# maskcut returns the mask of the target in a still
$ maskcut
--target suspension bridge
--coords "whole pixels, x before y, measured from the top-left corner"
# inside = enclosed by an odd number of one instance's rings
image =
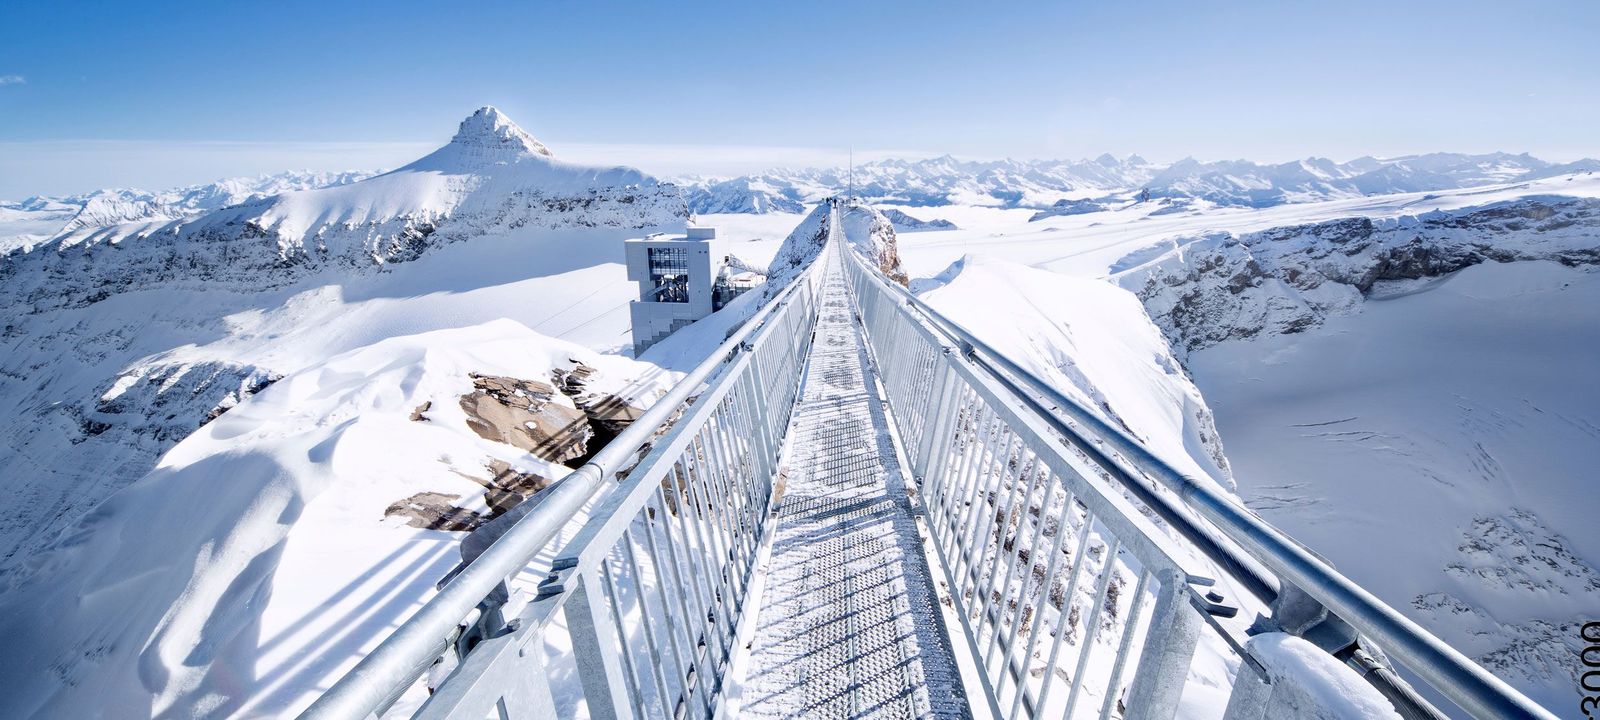
[[[826,245],[803,273],[771,298],[702,364],[591,460],[535,499],[537,504],[309,708],[305,718],[650,718],[759,717],[806,718],[1218,718],[1345,717],[1364,706],[1331,676],[1345,676],[1398,717],[1551,718],[1555,717],[1379,600],[1205,480],[1184,476],[1140,444],[890,282],[840,234],[836,208]],[[419,704],[397,704],[421,683],[430,689]],[[1282,653],[1284,637],[1316,653]]]

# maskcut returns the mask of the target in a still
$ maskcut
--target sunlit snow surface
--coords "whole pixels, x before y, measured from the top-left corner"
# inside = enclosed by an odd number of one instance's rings
[[[1185,361],[1214,416],[1241,495],[1249,506],[1332,561],[1342,572],[1551,708],[1566,708],[1574,699],[1578,623],[1594,614],[1600,585],[1600,528],[1593,476],[1600,463],[1600,385],[1592,377],[1600,362],[1600,277],[1593,268],[1538,261],[1479,265],[1442,278],[1379,285],[1363,303],[1305,332],[1229,341],[1191,353]],[[1242,232],[1356,216],[1391,218],[1472,207],[1534,195],[1600,197],[1600,176],[1577,175],[1495,188],[1365,198],[1252,210],[1228,209],[1152,217],[1137,208],[1029,222],[1025,211],[954,207],[917,209],[924,216],[952,219],[962,230],[901,236],[901,254],[913,277],[933,275],[968,252],[1005,258],[1075,277],[1106,278],[1140,257],[1169,250],[1173,238],[1217,231]]]
[[[0,626],[18,656],[1,670],[0,715],[81,716],[95,707],[151,712],[282,715],[302,706],[424,597],[454,556],[453,537],[381,520],[382,508],[424,481],[469,492],[477,486],[452,473],[494,452],[445,409],[435,425],[406,419],[424,397],[452,409],[470,370],[536,377],[576,354],[610,369],[614,381],[666,382],[671,373],[590,352],[626,345],[627,301],[637,289],[624,278],[620,248],[626,228],[503,229],[431,250],[422,259],[351,280],[310,282],[257,294],[137,288],[108,303],[57,311],[55,343],[7,357],[8,367],[47,368],[53,394],[79,398],[127,367],[213,363],[269,368],[288,377],[172,449],[154,473],[90,514],[56,551],[35,558],[38,583],[27,595],[0,595]],[[956,206],[915,209],[918,217],[951,219],[961,230],[901,235],[900,252],[912,278],[931,279],[968,254],[975,256],[928,299],[975,326],[994,316],[1036,331],[991,335],[993,341],[1085,397],[1102,400],[1169,458],[1225,482],[1227,475],[1200,436],[1199,411],[1211,406],[1244,500],[1401,609],[1558,708],[1571,699],[1562,656],[1548,651],[1596,593],[1597,534],[1583,490],[1600,446],[1600,399],[1589,384],[1600,330],[1593,274],[1548,263],[1475,267],[1441,282],[1385,289],[1393,295],[1298,335],[1231,341],[1187,355],[1199,397],[1130,294],[1102,282],[1129,259],[1171,247],[1170,238],[1216,230],[1239,232],[1355,215],[1393,218],[1535,195],[1600,196],[1600,180],[1582,175],[1492,189],[1349,199],[1260,210],[1209,208],[1159,214],[1155,204],[1028,222],[1032,211]],[[10,434],[35,433],[11,461],[45,490],[51,477],[96,477],[52,425],[41,431],[16,425]],[[766,263],[801,214],[706,216],[742,259]],[[725,334],[728,323],[715,317],[643,359],[681,371]],[[1226,659],[1207,655],[1186,699],[1186,716],[1215,715]],[[1375,436],[1376,443],[1339,435],[1341,424]],[[111,353],[93,343],[119,337]]]

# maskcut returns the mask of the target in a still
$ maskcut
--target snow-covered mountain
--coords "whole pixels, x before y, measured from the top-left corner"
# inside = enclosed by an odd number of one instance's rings
[[[908,214],[901,210],[894,208],[886,208],[881,211],[892,223],[897,232],[913,232],[951,230],[958,228],[953,222],[943,219],[923,220]]]
[[[882,160],[855,167],[852,181],[857,195],[875,203],[914,206],[972,205],[1000,207],[1050,208],[1060,202],[1090,199],[1121,203],[1132,201],[1144,189],[1153,198],[1198,200],[1221,206],[1265,207],[1282,204],[1381,194],[1456,189],[1600,170],[1600,161],[1584,160],[1559,165],[1527,155],[1434,153],[1385,159],[1365,157],[1340,164],[1321,157],[1279,164],[1262,164],[1244,160],[1204,162],[1189,158],[1162,167],[1135,155],[1121,160],[1106,154],[1092,160],[962,161],[949,156],[923,160]],[[816,202],[852,182],[851,174],[841,168],[778,170],[732,179],[686,179],[690,206],[697,212],[795,212],[802,205]]]
[[[376,173],[360,171],[334,172],[290,171],[251,178],[232,178],[157,192],[123,188],[98,190],[88,193],[60,198],[35,196],[21,201],[0,201],[0,254],[46,241],[55,236],[79,230],[135,222],[175,220],[283,193],[349,184],[370,177]]]
[[[564,162],[492,107],[467,117],[449,144],[406,167],[355,183],[278,194],[179,219],[78,228],[0,257],[0,474],[12,503],[0,523],[0,575],[5,575],[99,501],[150,470],[158,456],[216,414],[307,364],[392,336],[511,318],[536,329],[610,347],[618,331],[605,323],[583,323],[597,308],[574,301],[584,298],[609,310],[623,307],[630,290],[620,268],[622,238],[653,230],[680,229],[687,215],[679,189],[629,168],[585,167]]]

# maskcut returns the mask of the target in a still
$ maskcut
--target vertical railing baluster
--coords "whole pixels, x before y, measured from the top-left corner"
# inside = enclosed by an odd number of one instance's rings
[[[1034,472],[1045,479],[1044,496],[1040,498],[1039,513],[1034,525],[1034,532],[1027,546],[1028,559],[1027,566],[1021,578],[1017,601],[1018,607],[1007,638],[1000,665],[1001,673],[995,684],[997,694],[1003,694],[1006,680],[1012,670],[1011,660],[1022,623],[1023,615],[1034,595],[1028,591],[1033,569],[1040,559],[1038,550],[1050,504],[1057,483],[1051,481],[1054,477],[1047,469],[1036,466]],[[1031,631],[1038,629],[1040,610],[1035,606]],[[1022,548],[1018,547],[1015,551],[1017,562],[1021,561]],[[1023,517],[1027,517],[1029,507],[1025,505],[1023,509]],[[1060,533],[1058,529],[1055,545],[1059,546]],[[1050,579],[1047,572],[1046,583]],[[1019,529],[1019,541],[1022,536]]]
[[[1060,561],[1064,554],[1062,545],[1070,530],[1070,516],[1074,510],[1075,496],[1063,483],[1063,502],[1061,515],[1054,535],[1049,562],[1041,587],[1040,602],[1036,606],[1034,620],[1024,654],[1021,661],[1023,665],[1016,681],[1016,690],[1008,718],[1016,718],[1028,690],[1027,677],[1039,636],[1044,623],[1045,613],[1044,606],[1049,604],[1049,596],[1055,582]],[[1040,527],[1049,510],[1049,505],[1047,501],[1041,510]],[[1087,530],[1080,539],[1080,543],[1087,543]],[[1009,673],[1010,665],[1009,658],[1003,665]],[[1003,691],[1003,683],[996,688],[997,693]],[[1053,668],[1046,666],[1046,673],[1052,672]],[[1076,552],[1082,553],[1081,545]]]
[[[1045,673],[1038,696],[1035,715],[1046,711],[1049,691],[1054,678],[1061,647],[1068,630],[1066,623],[1073,607],[1076,590],[1082,571],[1087,564],[1086,557],[1094,520],[1092,512],[1085,512],[1079,532],[1079,541],[1071,561],[1068,584],[1064,596],[1063,605],[1058,611],[1059,616],[1050,654],[1045,666]],[[1069,504],[1065,517],[1070,517],[1072,508]]]
[[[964,487],[960,491],[961,496],[970,503],[962,510],[957,526],[952,528],[956,543],[949,553],[952,561],[951,574],[964,589],[966,583],[958,559],[970,552],[970,545],[974,539],[970,531],[974,515],[979,514],[978,507],[987,504],[987,493],[984,480],[984,459],[994,438],[1000,434],[995,427],[1000,424],[997,416],[988,407],[980,404],[976,405],[983,411],[983,428],[968,449],[968,455],[964,458],[961,473]]]
[[[997,607],[995,631],[985,656],[985,665],[993,663],[993,655],[1000,648],[1001,626],[1006,617],[1006,605],[1004,599],[1010,596],[1011,582],[1022,554],[1023,523],[1040,475],[1037,468],[1038,461],[1036,456],[1032,456],[1025,462],[1019,462],[1019,466],[1029,475],[1027,486],[1019,501],[1013,502],[1005,512],[1005,518],[1001,527],[1001,535],[997,540],[997,548],[1004,552],[1006,536],[1011,526],[1011,516],[1016,510],[1016,504],[1021,504],[1016,533],[1011,550],[1007,551],[1007,565],[1005,575],[998,587],[1003,599]],[[1016,614],[1012,621],[1010,635],[1013,639],[1020,619],[1025,599],[1019,596],[1016,600]],[[1027,457],[1033,454],[1029,451],[1025,451]],[[1020,485],[1020,477],[1015,481]]]
[[[1084,678],[1096,639],[1099,633],[1099,617],[1103,611],[1109,585],[1116,572],[1117,555],[1120,550],[1120,538],[1113,537],[1112,541],[1107,545],[1100,578],[1095,591],[1095,601],[1089,617],[1085,625],[1085,631],[1073,680],[1073,686],[1068,698],[1066,717],[1071,717],[1077,701],[1085,684]]]
[[[681,553],[670,521],[662,523],[662,532],[680,592],[678,599],[686,620],[685,627],[691,670],[695,674],[696,684],[701,687],[700,700],[708,717],[712,709],[709,687],[700,649],[704,645],[709,656],[710,640],[706,629],[710,613],[705,595],[707,590],[700,575],[685,556],[691,555],[688,538],[688,502],[679,490],[677,471],[680,466],[675,464],[669,475],[674,486],[678,510],[676,514],[683,538]],[[689,597],[693,600],[693,610],[689,606]]]
[[[636,717],[629,693],[622,657],[626,649],[621,646],[614,630],[598,567],[574,576],[570,596],[563,608],[585,700],[591,717],[602,720]]]
[[[1145,603],[1144,596],[1151,575],[1148,571],[1140,570],[1139,579],[1131,596],[1129,613],[1124,622],[1123,636],[1119,646],[1099,717],[1102,720],[1109,720],[1117,697],[1117,692],[1138,626]]]
[[[532,643],[519,651],[516,671],[512,674],[512,678],[496,708],[500,720],[556,720],[556,705],[550,686],[542,644]]]
[[[656,685],[658,701],[664,720],[671,718],[676,704],[665,678],[665,667],[656,633],[655,622],[651,616],[649,600],[630,527],[624,531],[619,542],[624,549],[622,556],[627,570],[633,581],[640,617],[640,627],[651,661],[650,673]],[[663,581],[658,568],[652,567],[652,572],[655,577],[655,586],[659,587]]]

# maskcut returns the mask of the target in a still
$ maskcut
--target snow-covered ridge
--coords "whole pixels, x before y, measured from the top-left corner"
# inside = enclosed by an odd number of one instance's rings
[[[678,189],[629,167],[588,167],[554,160],[547,149],[491,106],[465,119],[455,137],[442,148],[400,169],[353,183],[279,194],[168,222],[158,220],[73,229],[0,261],[0,306],[24,302],[33,309],[95,303],[131,287],[170,282],[228,282],[234,289],[275,287],[322,267],[368,269],[416,259],[430,248],[493,232],[528,227],[649,227],[683,221],[688,216]]]
[[[376,173],[361,171],[332,172],[288,171],[250,178],[242,177],[154,192],[145,190],[122,188],[105,189],[61,198],[36,196],[19,201],[0,201],[0,254],[41,243],[65,233],[126,223],[179,219],[283,193],[349,184],[370,177]]]
[[[1268,165],[1245,160],[1204,162],[1189,158],[1162,167],[1135,155],[1121,160],[1106,154],[1092,160],[964,161],[948,156],[923,160],[885,160],[855,166],[853,177],[843,168],[777,169],[749,176],[727,179],[686,178],[690,206],[697,212],[797,212],[805,204],[814,203],[853,182],[857,195],[876,203],[916,206],[975,205],[1002,207],[1047,208],[1062,200],[1129,201],[1146,188],[1152,197],[1202,201],[1221,206],[1267,207],[1281,204],[1394,193],[1445,190],[1529,180],[1600,170],[1600,161],[1587,159],[1561,165],[1527,155],[1435,153],[1384,159],[1364,157],[1340,164],[1322,157]]]
[[[1234,484],[1211,413],[1198,391],[1134,295],[1104,280],[1068,277],[991,256],[976,254],[963,257],[935,277],[912,281],[911,289],[938,311],[1086,407],[1097,409],[1105,419],[1144,440],[1167,462],[1195,477],[1208,477],[1231,491]]]
[[[894,225],[886,215],[868,203],[853,201],[839,201],[838,211],[840,227],[847,246],[868,259],[887,276],[903,284],[909,281],[900,260]],[[828,202],[815,207],[788,236],[777,251],[767,271],[769,294],[783,287],[816,257],[825,246],[831,231],[832,207]]]
[[[1117,281],[1140,296],[1152,317],[1180,351],[1193,351],[1231,339],[1300,332],[1321,323],[1326,316],[1358,312],[1365,298],[1414,291],[1433,279],[1487,261],[1549,260],[1576,267],[1600,266],[1600,199],[1536,195],[1469,208],[1382,219],[1360,216],[1239,234],[1220,232],[1177,238],[1129,254],[1110,269]]]

